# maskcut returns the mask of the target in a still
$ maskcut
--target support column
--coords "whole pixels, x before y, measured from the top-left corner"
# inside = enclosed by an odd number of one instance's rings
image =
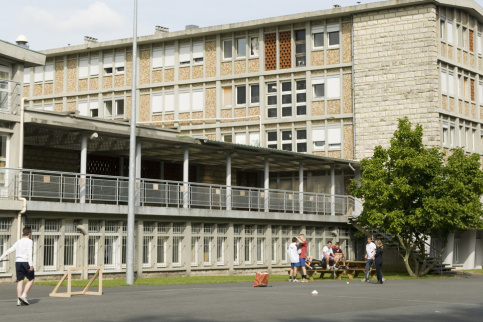
[[[453,261],[454,241],[454,233],[450,233],[448,236],[447,243],[443,253],[442,259],[443,263],[444,263],[448,264],[452,266],[453,265]]]
[[[304,184],[303,177],[304,171],[303,162],[299,162],[299,213],[302,214],[303,214],[304,208],[304,198],[303,194],[304,190]]]
[[[136,179],[135,192],[135,204],[136,206],[140,206],[141,194],[141,181],[139,180],[141,177],[141,142],[137,141],[136,144],[136,153],[135,157],[136,165],[136,171],[135,175]]]
[[[189,150],[187,146],[184,150],[183,171],[183,208],[189,208],[189,193],[188,189],[189,189],[188,183],[189,179]]]
[[[87,168],[87,141],[88,139],[87,134],[82,134],[81,143],[81,149],[80,168],[81,178],[80,176],[79,189],[80,187],[79,193],[80,203],[85,203],[86,193],[86,176],[85,176]]]
[[[465,235],[466,235],[464,239],[466,246],[465,248],[468,250],[468,255],[463,265],[463,269],[473,269],[475,268],[476,246],[476,230],[470,230],[465,233]]]
[[[136,277],[138,278],[142,277],[143,273],[143,246],[144,232],[144,228],[143,221],[138,221],[137,231],[136,236],[136,249],[135,253],[138,255],[136,257],[137,261],[137,272]]]
[[[330,191],[331,195],[331,216],[335,216],[335,166],[336,165],[332,164],[330,170],[331,187]]]
[[[231,172],[231,153],[227,151],[226,171],[226,210],[229,211],[232,209],[232,194],[231,185],[232,181]]]
[[[268,157],[265,157],[264,172],[264,211],[267,212],[269,211],[269,190],[268,192],[269,186],[269,161]]]

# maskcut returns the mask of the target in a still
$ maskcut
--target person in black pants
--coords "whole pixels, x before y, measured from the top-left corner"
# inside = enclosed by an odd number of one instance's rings
[[[377,248],[376,249],[374,261],[375,263],[377,278],[377,283],[375,284],[383,284],[382,270],[383,258],[383,245],[380,239],[375,242]]]

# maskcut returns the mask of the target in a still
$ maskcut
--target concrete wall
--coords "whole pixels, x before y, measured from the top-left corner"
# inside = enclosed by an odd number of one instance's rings
[[[356,159],[372,156],[374,146],[381,145],[387,148],[393,134],[397,127],[397,119],[408,115],[410,122],[422,124],[424,129],[423,143],[433,145],[440,145],[438,113],[438,92],[439,84],[437,68],[436,7],[431,4],[357,14],[354,18],[354,50],[356,137]]]

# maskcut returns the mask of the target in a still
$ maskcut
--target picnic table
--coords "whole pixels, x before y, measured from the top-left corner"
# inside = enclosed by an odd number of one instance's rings
[[[310,264],[306,262],[307,277],[312,281],[314,281],[314,275],[318,273],[320,274],[319,278],[323,278],[325,274],[329,274],[329,278],[336,278],[341,281],[341,275],[345,275],[351,280],[358,277],[360,273],[365,274],[365,269],[366,261],[362,261],[346,260],[346,268],[341,268],[342,264],[342,260],[337,263],[338,268],[330,267],[328,270],[325,266],[320,266],[320,263],[317,261],[312,261]],[[370,278],[374,277],[376,272],[375,268],[370,268]],[[290,269],[289,272],[290,275]]]

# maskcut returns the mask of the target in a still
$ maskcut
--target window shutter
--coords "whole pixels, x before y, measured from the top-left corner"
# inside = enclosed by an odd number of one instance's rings
[[[96,100],[92,101],[91,100],[89,106],[90,110],[94,110],[98,109],[98,101]]]
[[[179,59],[180,63],[185,62],[190,62],[190,45],[188,44],[183,44],[185,45],[180,45]]]
[[[41,82],[43,79],[43,66],[38,66],[34,68],[34,82]]]
[[[443,93],[447,93],[447,83],[446,70],[443,69],[442,68],[440,73],[441,75],[441,92]]]
[[[152,63],[152,67],[155,68],[159,68],[163,66],[163,63],[162,58],[163,60],[162,52],[162,48],[153,48],[153,51],[152,56],[153,54]]]
[[[337,75],[335,76],[331,76],[327,77],[327,95],[325,95],[329,98],[339,98],[340,96],[340,77],[341,76]]]
[[[174,93],[172,92],[168,92],[170,93],[165,93],[165,102],[164,100],[165,106],[165,112],[173,112],[174,110]]]
[[[23,81],[24,84],[30,84],[30,78],[31,80],[30,73],[31,69],[29,68],[24,68]]]
[[[91,57],[90,66],[90,76],[99,75],[99,57],[97,56],[93,56],[95,57]]]
[[[80,58],[79,61],[79,78],[84,78],[88,76],[88,61],[87,57],[83,58]]]
[[[104,55],[103,66],[105,68],[112,68],[113,66],[112,67],[113,62],[113,58],[112,54],[106,54],[108,55]]]
[[[235,143],[240,144],[244,144],[248,143],[246,141],[246,134],[244,133],[236,133],[235,136]]]
[[[174,66],[174,47],[172,46],[165,48],[165,66],[168,67]]]
[[[51,63],[47,63],[45,66],[45,81],[53,81],[54,75],[54,64],[52,61]]]
[[[452,25],[453,27],[452,21],[451,19],[447,19],[447,40],[448,44],[452,44],[453,42],[453,30]]]
[[[88,105],[87,101],[80,101],[78,104],[78,106],[79,114],[83,116],[88,116]]]
[[[125,53],[116,53],[115,56],[115,66],[116,68],[120,67],[124,67],[125,65]]]
[[[179,112],[189,112],[190,108],[190,92],[188,91],[184,91],[179,93]]]
[[[193,93],[193,105],[192,110],[195,111],[202,111],[204,106],[203,101],[203,90],[194,90]]]
[[[339,30],[339,24],[334,24],[330,25],[327,25],[327,32],[338,32]]]
[[[325,28],[323,27],[325,26],[315,26],[313,28],[312,26],[312,31],[313,35],[315,33],[323,33]]]
[[[204,54],[204,45],[201,41],[200,43],[193,43],[193,59],[202,58],[203,58]]]
[[[334,144],[340,144],[341,142],[341,135],[340,126],[336,126],[338,127],[329,127],[328,130],[328,141],[329,145]]]
[[[154,94],[152,97],[152,113],[161,113],[162,111],[162,100],[163,96],[160,94]]]

